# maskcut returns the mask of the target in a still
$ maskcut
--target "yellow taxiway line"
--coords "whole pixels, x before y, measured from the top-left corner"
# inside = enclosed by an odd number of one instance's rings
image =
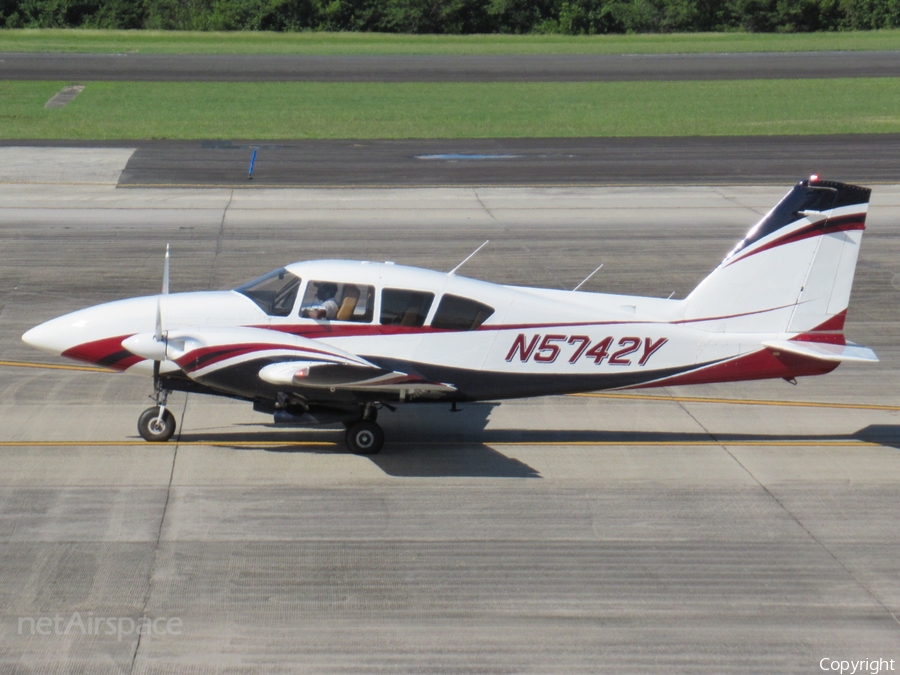
[[[880,443],[861,441],[817,441],[813,440],[795,441],[771,441],[735,440],[671,441],[659,440],[657,441],[571,441],[565,442],[543,441],[503,442],[488,442],[484,445],[505,447],[516,446],[551,446],[625,447],[720,447],[724,446],[761,447],[882,447]]]
[[[30,362],[12,361],[0,361],[0,366],[44,369],[93,372],[106,373],[115,373],[115,370],[100,367],[67,365],[57,364],[50,364]]]
[[[429,446],[455,446],[522,447],[534,446],[555,447],[720,447],[724,446],[759,447],[881,447],[882,443],[850,440],[819,441],[815,440],[723,440],[672,441],[660,440],[636,441],[527,441],[481,442],[465,441],[457,443],[451,442],[424,442]],[[0,448],[31,447],[131,447],[142,446],[158,448],[173,447],[249,447],[253,448],[302,447],[336,447],[340,443],[328,441],[200,441],[157,443],[133,440],[111,441],[80,440],[76,441],[0,441]],[[393,444],[400,446],[422,445],[421,443],[400,442]]]
[[[595,398],[651,401],[662,402],[717,403],[717,404],[797,407],[894,411],[900,411],[900,406],[872,404],[838,403],[805,401],[764,400],[750,399],[730,399],[709,397],[665,396],[633,394],[599,393],[578,393],[571,396]]]

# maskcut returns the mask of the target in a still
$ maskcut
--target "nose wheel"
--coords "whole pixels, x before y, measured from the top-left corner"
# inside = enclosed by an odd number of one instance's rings
[[[137,426],[140,436],[150,442],[167,442],[175,432],[176,426],[175,418],[166,406],[168,394],[167,390],[157,387],[156,392],[157,405],[146,410],[139,417]]]
[[[147,441],[152,442],[165,442],[169,440],[175,432],[176,426],[175,419],[171,412],[163,408],[162,410],[158,407],[152,407],[144,411],[139,417],[137,426],[139,434]]]
[[[365,420],[360,420],[347,429],[345,438],[348,449],[355,454],[368,455],[377,454],[381,449],[384,443],[384,434],[380,426],[373,421]]]

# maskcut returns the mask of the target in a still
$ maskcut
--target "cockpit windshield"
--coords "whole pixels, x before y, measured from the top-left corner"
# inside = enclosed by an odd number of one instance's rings
[[[252,300],[267,314],[273,316],[289,316],[295,303],[301,279],[282,267],[234,289],[236,291],[243,294]]]

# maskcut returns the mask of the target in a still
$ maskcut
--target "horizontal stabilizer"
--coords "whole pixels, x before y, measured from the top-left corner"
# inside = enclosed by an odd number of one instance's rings
[[[761,343],[768,348],[775,351],[783,351],[802,356],[835,362],[879,362],[878,357],[872,349],[853,343],[849,343],[844,345],[818,342],[803,341],[774,340]]]

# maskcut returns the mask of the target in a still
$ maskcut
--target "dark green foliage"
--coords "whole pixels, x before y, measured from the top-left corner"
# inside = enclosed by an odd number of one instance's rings
[[[740,27],[751,32],[799,32],[833,30],[848,27],[842,14],[839,0],[733,0],[734,10],[740,21]]]
[[[558,32],[559,22],[559,3],[552,0],[488,0],[484,5],[484,10],[492,26],[487,32],[523,34],[533,32]]]
[[[839,5],[843,22],[847,28],[862,30],[900,27],[900,0],[840,0]]]
[[[66,27],[185,30],[340,31],[372,31],[421,34],[525,33],[546,32],[576,34],[687,32],[742,30],[750,32],[794,32],[892,28],[900,27],[900,0],[0,0],[0,27],[61,28]]]

